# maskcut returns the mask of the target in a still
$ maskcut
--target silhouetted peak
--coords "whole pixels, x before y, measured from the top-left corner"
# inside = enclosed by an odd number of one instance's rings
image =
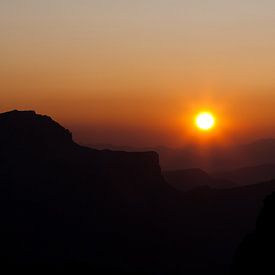
[[[68,146],[73,144],[72,135],[69,131],[47,116],[37,114],[33,111],[21,111],[16,110],[0,114],[0,146],[6,148],[6,149],[14,147],[23,149],[29,147],[43,149],[48,149],[52,148]]]

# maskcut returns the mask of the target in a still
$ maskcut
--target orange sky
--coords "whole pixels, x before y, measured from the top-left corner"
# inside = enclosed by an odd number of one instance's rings
[[[273,74],[275,70],[275,2],[270,0],[257,1],[253,0],[232,1],[218,0],[196,0],[192,1],[176,0],[141,0],[137,1],[119,0],[58,0],[25,0],[1,0],[0,5],[0,24],[1,40],[0,49],[1,65],[0,70],[1,96],[0,111],[15,109],[33,109],[40,113],[48,114],[72,130],[77,140],[87,143],[107,143],[139,146],[162,145],[179,146],[187,142],[194,137],[200,139],[200,134],[193,131],[193,116],[202,109],[210,109],[218,115],[218,127],[211,135],[224,142],[233,142],[275,136],[275,79]]]

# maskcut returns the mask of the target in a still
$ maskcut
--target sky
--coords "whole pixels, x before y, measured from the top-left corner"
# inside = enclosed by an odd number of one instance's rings
[[[1,36],[0,51],[0,111],[31,109],[43,114],[48,114],[72,131],[76,140],[82,143],[139,146],[149,146],[162,145],[178,147],[193,139],[209,139],[194,129],[193,118],[196,113],[202,110],[211,110],[217,117],[217,127],[210,135],[216,142],[246,142],[265,137],[275,137],[275,2],[271,0],[188,0],[46,0],[0,0],[0,32]]]

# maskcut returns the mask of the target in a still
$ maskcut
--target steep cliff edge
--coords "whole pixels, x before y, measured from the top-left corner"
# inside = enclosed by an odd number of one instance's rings
[[[66,266],[70,271],[71,265],[77,265],[76,271],[88,264],[90,270],[105,270],[122,271],[130,269],[153,268],[151,264],[146,264],[155,250],[153,249],[159,242],[154,224],[162,225],[162,220],[172,215],[161,210],[173,202],[174,191],[162,178],[157,154],[153,152],[135,153],[102,151],[80,146],[73,141],[71,133],[47,116],[38,115],[32,111],[11,111],[0,115],[0,243],[0,260],[3,265],[10,263],[12,267],[16,266],[33,268],[35,264]]]
[[[264,205],[258,218],[255,231],[249,234],[244,238],[237,251],[233,262],[231,274],[274,274],[275,270],[274,260],[275,254],[274,250],[275,244],[275,193],[273,193],[264,200]]]
[[[22,149],[26,150],[30,148],[30,146],[32,150],[39,147],[40,151],[45,150],[61,147],[69,146],[73,146],[72,135],[69,130],[64,128],[56,122],[49,117],[36,114],[34,111],[19,111],[16,110],[0,114],[0,147],[2,150],[9,146],[9,149]]]
[[[130,190],[134,186],[147,189],[156,188],[155,183],[163,184],[158,156],[156,152],[144,152],[134,153],[106,151],[96,150],[79,146],[73,141],[71,132],[60,125],[49,117],[37,114],[33,111],[18,111],[13,111],[0,114],[0,150],[1,154],[0,158],[2,174],[4,169],[8,170],[7,165],[12,164],[13,169],[20,169],[25,174],[29,172],[32,175],[41,173],[44,168],[55,165],[61,168],[67,165],[73,169],[75,173],[79,173],[79,177],[90,174],[95,175],[92,181],[99,178],[110,181],[118,181],[116,188],[123,184],[122,190]],[[70,169],[66,169],[68,174],[72,172]]]
[[[77,274],[109,271],[118,273],[127,272],[143,272],[155,274],[168,273],[201,274],[222,274],[231,258],[234,249],[243,234],[249,231],[255,219],[258,206],[265,196],[275,190],[275,182],[225,190],[206,189],[183,192],[177,191],[167,184],[162,177],[157,154],[153,152],[133,153],[98,150],[80,146],[73,141],[71,133],[48,117],[38,115],[33,112],[12,111],[0,115],[0,262],[2,267],[9,264],[9,268],[19,267],[20,272],[25,271],[36,274],[40,272],[36,267],[49,268],[48,274],[57,267]]]

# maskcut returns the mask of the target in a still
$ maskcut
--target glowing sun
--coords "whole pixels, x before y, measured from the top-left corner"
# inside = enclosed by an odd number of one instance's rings
[[[210,130],[215,126],[216,122],[215,116],[212,113],[208,112],[201,112],[196,116],[195,121],[196,126],[201,130],[205,131],[209,131]]]

